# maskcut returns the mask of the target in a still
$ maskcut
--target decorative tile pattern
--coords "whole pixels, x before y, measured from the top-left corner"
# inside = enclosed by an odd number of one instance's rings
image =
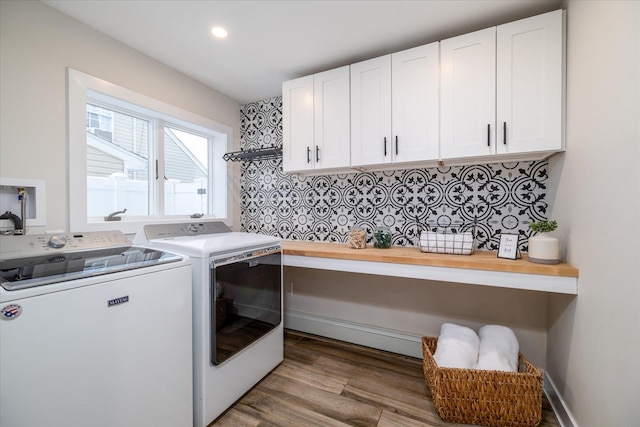
[[[444,229],[450,226],[460,230],[475,229],[476,249],[497,250],[501,233],[511,233],[520,235],[520,249],[526,251],[529,234],[528,223],[547,218],[546,190],[548,165],[546,161],[493,164],[302,177],[282,173],[282,159],[242,163],[241,181],[241,230],[279,236],[285,239],[346,242],[350,227],[357,224],[366,228],[371,243],[373,230],[380,225],[388,226],[393,233],[393,245],[417,245],[420,231],[426,227]],[[241,105],[241,145],[243,149],[282,146],[282,97],[274,97],[267,100]]]

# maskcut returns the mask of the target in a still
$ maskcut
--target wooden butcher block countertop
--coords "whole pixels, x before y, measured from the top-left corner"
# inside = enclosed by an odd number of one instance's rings
[[[283,240],[283,255],[337,259],[346,260],[379,262],[422,266],[455,268],[498,272],[531,274],[577,278],[579,272],[577,268],[565,263],[561,263],[553,265],[539,264],[529,262],[524,254],[522,259],[514,260],[497,258],[497,252],[483,251],[476,251],[471,255],[455,255],[424,253],[417,247],[408,247],[396,246],[386,249],[379,249],[369,246],[363,249],[352,249],[345,243],[318,242]]]

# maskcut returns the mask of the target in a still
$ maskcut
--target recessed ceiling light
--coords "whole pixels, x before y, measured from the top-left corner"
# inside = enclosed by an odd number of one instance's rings
[[[213,27],[211,30],[212,34],[217,37],[220,38],[226,38],[228,35],[228,33],[224,28],[220,27]]]

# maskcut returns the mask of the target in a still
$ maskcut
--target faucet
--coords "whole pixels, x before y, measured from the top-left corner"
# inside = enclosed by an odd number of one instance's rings
[[[125,208],[124,210],[118,211],[113,212],[107,216],[104,217],[104,221],[121,221],[121,217],[119,216],[118,215],[126,213],[127,209]]]

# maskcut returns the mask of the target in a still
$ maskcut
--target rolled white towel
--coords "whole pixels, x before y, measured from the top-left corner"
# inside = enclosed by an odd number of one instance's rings
[[[517,372],[518,368],[519,343],[514,333],[510,328],[499,325],[486,325],[480,328],[479,333],[480,342],[477,369]]]
[[[439,336],[434,358],[439,367],[444,367],[470,369],[475,369],[477,364],[479,348],[479,338],[475,331],[466,327],[450,323],[444,323],[441,327],[440,336]]]

